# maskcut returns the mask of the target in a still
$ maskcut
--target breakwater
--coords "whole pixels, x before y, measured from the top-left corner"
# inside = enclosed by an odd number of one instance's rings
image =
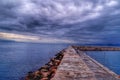
[[[109,47],[105,46],[107,47],[97,46],[71,46],[75,49],[77,49],[83,51],[120,51],[120,47]]]
[[[63,49],[62,51],[55,55],[55,57],[53,58],[47,63],[39,69],[37,71],[33,72],[32,71],[28,72],[27,77],[26,75],[25,80],[49,80],[54,77],[55,74],[58,66],[61,62],[62,59],[64,55],[63,53],[64,51]]]
[[[81,48],[80,46],[80,48],[77,46],[70,46],[72,47],[68,47],[68,48],[63,50],[59,53],[46,64],[38,70],[34,72],[29,72],[27,76],[26,75],[26,80],[32,80],[30,79],[35,80],[120,80],[118,75],[110,70],[87,55],[82,51],[91,49],[92,50],[97,49],[98,51],[98,47],[96,48],[94,46],[94,49],[90,47],[91,48],[87,47]],[[108,48],[108,47],[104,49],[105,50],[117,50],[118,48],[117,49],[113,48]],[[104,50],[103,49],[103,48],[104,47],[99,47],[99,50]],[[84,50],[81,50],[82,49]]]

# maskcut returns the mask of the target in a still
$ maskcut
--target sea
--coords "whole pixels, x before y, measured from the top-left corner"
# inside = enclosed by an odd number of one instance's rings
[[[34,71],[38,69],[50,60],[56,54],[63,49],[68,47],[69,46],[74,44],[66,44],[62,43],[57,44],[49,43],[31,43],[17,42],[5,40],[0,40],[0,80],[24,80],[24,78],[29,71]],[[116,74],[120,74],[120,52],[118,51],[87,51],[86,54],[93,58],[116,73]]]

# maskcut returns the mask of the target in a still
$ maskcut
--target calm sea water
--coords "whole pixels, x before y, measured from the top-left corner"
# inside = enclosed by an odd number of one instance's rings
[[[20,43],[7,41],[1,40],[0,43],[0,80],[23,80],[23,78],[27,73],[27,72],[31,71],[35,71],[36,70],[49,61],[51,57],[52,57],[62,49],[63,49],[69,46],[71,44],[49,44],[27,43]],[[118,74],[120,74],[120,52],[116,51],[112,52],[113,51],[106,51],[102,52],[96,51],[88,52],[87,53],[87,54],[112,70]]]
[[[120,51],[89,51],[87,52],[86,53],[86,54],[93,58],[102,64],[107,67],[111,70],[120,75]]]
[[[0,41],[0,80],[22,80],[22,76],[23,78],[27,73],[27,72],[36,70],[49,61],[50,58],[52,57],[58,52],[62,49],[66,48],[69,45],[67,44],[41,44],[35,43],[37,44],[29,43],[20,43],[14,42]]]

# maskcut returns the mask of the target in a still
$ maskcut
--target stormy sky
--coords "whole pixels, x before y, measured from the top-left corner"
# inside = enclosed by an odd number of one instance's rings
[[[25,33],[40,36],[47,36],[52,38],[72,40],[79,43],[88,44],[120,44],[120,36],[119,38],[120,32],[120,0],[0,0],[0,32],[9,32],[22,34]]]

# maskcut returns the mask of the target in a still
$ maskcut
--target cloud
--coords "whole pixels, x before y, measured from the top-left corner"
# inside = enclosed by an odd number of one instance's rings
[[[25,35],[21,34],[9,33],[4,32],[0,32],[0,39],[15,40],[13,41],[22,42],[31,42],[44,43],[76,43],[74,41],[65,39],[49,38],[47,37],[48,38],[44,37],[41,37],[28,35],[23,34]]]
[[[109,0],[106,4],[107,6],[112,7],[118,5],[118,2],[115,0]]]
[[[70,0],[44,0],[46,1],[40,0],[1,0],[0,7],[0,31],[10,32],[17,33],[31,33],[40,37],[41,35],[57,38],[57,39],[61,38],[65,39],[74,40],[77,42],[81,41],[82,42],[87,43],[85,42],[93,43],[94,41],[99,42],[107,42],[108,39],[105,39],[103,38],[110,37],[110,32],[115,32],[111,34],[117,35],[119,34],[118,32],[119,28],[118,26],[116,30],[115,27],[120,25],[119,22],[120,21],[118,16],[120,16],[120,1],[116,0]],[[99,36],[100,38],[97,37]],[[94,39],[97,38],[96,40]],[[109,29],[108,27],[109,25]]]

